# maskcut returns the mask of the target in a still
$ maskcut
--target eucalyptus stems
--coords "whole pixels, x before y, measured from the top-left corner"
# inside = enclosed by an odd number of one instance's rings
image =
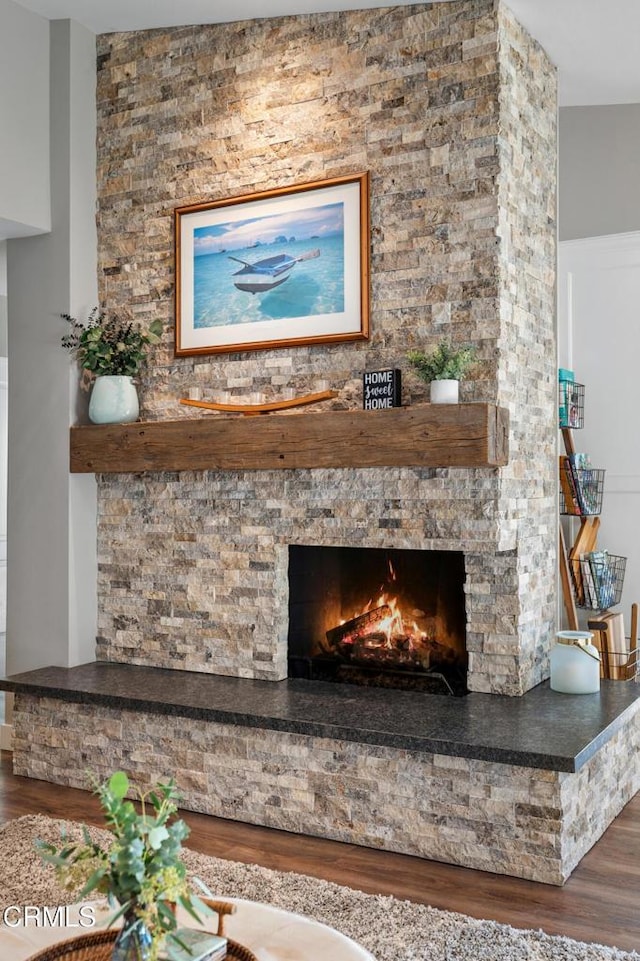
[[[163,328],[162,322],[157,319],[151,322],[147,332],[143,332],[135,322],[120,318],[116,313],[110,314],[95,306],[91,311],[85,324],[68,314],[61,315],[71,326],[70,332],[61,338],[62,346],[76,356],[81,367],[92,372],[96,375],[137,375],[145,359],[149,346],[156,344],[160,341]]]
[[[177,925],[174,907],[180,904],[197,922],[212,911],[189,890],[186,878],[186,868],[180,857],[183,840],[189,835],[189,828],[182,819],[171,820],[176,813],[179,796],[173,780],[159,783],[147,792],[136,790],[140,813],[126,796],[130,788],[128,776],[120,770],[103,783],[92,781],[94,792],[99,798],[107,826],[113,835],[113,842],[106,850],[92,840],[87,828],[83,827],[83,843],[66,842],[59,848],[48,842],[36,842],[43,859],[54,866],[59,879],[67,890],[78,891],[80,899],[94,891],[106,895],[111,906],[119,905],[110,923],[124,915],[124,925],[146,931],[150,937],[149,961],[156,961],[159,949],[168,937],[170,946]]]

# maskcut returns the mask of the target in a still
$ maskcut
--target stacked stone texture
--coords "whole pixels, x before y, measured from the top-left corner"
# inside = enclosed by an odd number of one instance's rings
[[[359,407],[362,370],[395,366],[405,367],[405,403],[424,402],[426,389],[406,367],[407,350],[430,347],[443,337],[477,346],[479,363],[462,389],[462,400],[498,402],[511,410],[510,463],[504,470],[410,470],[199,473],[99,479],[99,658],[274,679],[285,675],[287,543],[465,550],[470,688],[518,695],[544,677],[552,627],[555,578],[555,422],[554,279],[555,75],[545,55],[494,0],[454,2],[100,36],[98,92],[98,220],[101,299],[114,309],[126,307],[144,324],[159,316],[166,326],[162,345],[155,350],[141,387],[145,419],[198,416],[177,403],[191,388],[232,391],[239,398],[256,389],[275,399],[285,386],[304,394],[326,378],[339,392],[334,408]],[[368,342],[174,358],[174,209],[179,206],[363,171],[371,175],[371,335]]]
[[[170,771],[176,776],[187,809],[229,818],[444,861],[473,868],[560,885],[640,786],[640,701],[628,709],[615,736],[576,774],[410,751],[197,720],[17,695],[14,715],[15,773],[84,789],[86,768],[105,778],[117,767],[131,772],[139,784],[151,785]]]
[[[545,53],[531,39],[505,6],[498,8],[499,36],[499,105],[498,248],[500,333],[497,402],[509,409],[513,456],[500,475],[505,529],[514,528],[517,542],[516,576],[519,605],[514,626],[519,641],[513,686],[526,689],[548,677],[548,641],[556,618],[556,596],[554,535],[557,495],[556,441],[557,435],[555,313],[556,289],[556,146],[557,139],[556,80]],[[493,670],[490,648],[486,648],[474,667],[488,678]]]
[[[496,520],[494,484],[479,471],[465,471],[465,490],[452,500],[450,470],[348,470],[221,472],[102,477],[99,507],[99,621],[98,652],[100,659],[275,680],[286,676],[288,601],[288,544],[312,544],[330,546],[341,542],[353,547],[459,550],[465,551],[467,607],[471,638],[499,628],[503,618],[512,618],[516,604],[513,554],[495,555]]]

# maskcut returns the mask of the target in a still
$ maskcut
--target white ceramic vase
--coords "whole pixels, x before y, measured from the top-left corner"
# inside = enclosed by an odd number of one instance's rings
[[[97,377],[94,383],[89,404],[89,418],[94,424],[133,423],[139,416],[139,405],[137,391],[131,377],[127,375],[102,375]]]
[[[430,387],[430,395],[431,403],[438,404],[457,404],[459,395],[459,381],[450,379],[432,380]]]

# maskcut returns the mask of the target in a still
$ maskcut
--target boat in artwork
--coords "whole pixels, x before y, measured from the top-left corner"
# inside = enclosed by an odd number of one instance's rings
[[[299,262],[316,258],[320,256],[320,250],[316,248],[297,257],[293,257],[286,253],[275,255],[250,263],[237,257],[229,255],[229,259],[236,261],[243,264],[242,268],[233,274],[235,287],[239,289],[253,294],[266,292],[273,289],[286,281],[295,265]]]

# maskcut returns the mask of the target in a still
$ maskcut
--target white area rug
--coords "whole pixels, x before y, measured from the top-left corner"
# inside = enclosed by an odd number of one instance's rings
[[[483,921],[386,896],[374,896],[332,883],[298,874],[275,871],[256,866],[209,857],[192,851],[185,851],[185,861],[189,870],[203,880],[216,896],[238,897],[263,902],[312,917],[339,930],[363,945],[380,961],[640,961],[640,954],[548,935],[538,931],[524,931],[491,921]],[[27,816],[9,822],[0,829],[0,911],[7,905],[55,905],[69,903],[74,898],[59,888],[52,869],[42,863],[34,847],[35,837],[58,842],[63,824],[69,836],[81,839],[78,825],[41,816]],[[104,831],[90,829],[95,840],[108,842],[109,835]]]

